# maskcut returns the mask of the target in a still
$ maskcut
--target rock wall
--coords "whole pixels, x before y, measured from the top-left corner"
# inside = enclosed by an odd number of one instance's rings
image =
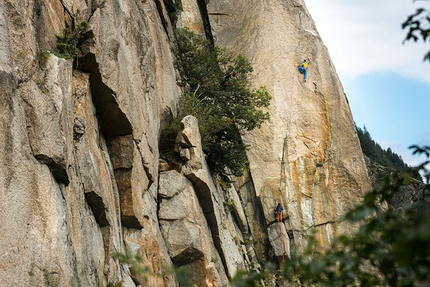
[[[234,187],[223,189],[213,179],[204,159],[196,118],[185,117],[174,148],[177,159],[169,164],[160,159],[158,145],[161,129],[175,113],[179,92],[170,48],[172,29],[163,0],[45,0],[6,0],[0,2],[0,169],[0,281],[2,286],[105,286],[109,283],[122,282],[123,286],[179,286],[175,276],[164,267],[174,265],[185,265],[193,271],[189,281],[198,286],[225,286],[238,269],[258,269],[261,263],[288,258],[290,248],[303,244],[309,227],[318,227],[320,239],[327,243],[331,237],[348,229],[337,224],[336,218],[368,188],[364,164],[346,98],[326,50],[303,3],[299,1],[278,1],[269,5],[263,1],[182,1],[183,12],[177,25],[189,26],[201,34],[212,35],[217,44],[239,52],[251,59],[255,69],[253,80],[256,86],[266,85],[274,97],[270,110],[271,120],[260,129],[246,134],[243,140],[249,144],[250,173],[236,181]],[[76,27],[82,21],[89,22],[89,30],[83,36],[76,59],[64,59],[54,54],[57,35],[61,35],[63,29]],[[113,252],[139,254],[148,270],[144,274],[112,257]],[[312,58],[308,82],[304,83],[296,70],[296,63],[308,56]],[[274,224],[273,208],[275,200],[280,200],[285,208],[283,224]]]
[[[112,258],[112,252],[124,252],[127,248],[141,256],[151,272],[164,272],[161,268],[172,263],[160,230],[157,214],[158,203],[158,138],[162,124],[175,112],[175,104],[180,92],[176,84],[167,31],[171,30],[161,1],[107,1],[102,6],[100,1],[22,1],[8,0],[0,2],[0,79],[2,84],[1,99],[1,138],[0,169],[1,199],[0,282],[5,286],[105,286],[110,282],[123,282],[125,286],[176,286],[177,282],[173,274],[165,273],[163,277],[137,275],[125,265],[120,264]],[[88,21],[90,28],[86,34],[77,61],[62,59],[49,52],[55,50],[56,35],[62,35],[62,29],[76,25],[83,20]]]

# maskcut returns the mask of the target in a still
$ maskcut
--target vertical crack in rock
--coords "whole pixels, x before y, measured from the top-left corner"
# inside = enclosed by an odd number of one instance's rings
[[[67,186],[69,184],[69,180],[65,164],[63,161],[58,162],[44,154],[38,154],[33,156],[41,163],[47,165],[51,172],[53,176],[58,182],[63,183]]]
[[[200,10],[201,16],[203,22],[206,38],[208,39],[214,44],[213,36],[210,22],[208,14],[206,0],[197,0],[198,5]]]
[[[101,131],[107,138],[109,154],[113,165],[115,178],[120,196],[121,220],[123,225],[127,227],[139,229],[143,228],[136,215],[133,203],[133,191],[131,185],[131,181],[133,162],[134,144],[132,136],[132,129],[131,124],[124,112],[120,108],[115,98],[115,94],[107,85],[103,83],[99,67],[94,54],[89,53],[79,59],[79,68],[86,72],[90,73],[89,81],[92,94],[92,99],[96,108]]]
[[[159,0],[156,0],[154,1],[159,15],[164,29],[167,35],[168,33],[169,35],[168,29],[169,31],[169,22],[168,18],[166,14],[166,10],[164,4],[164,2]]]
[[[206,217],[208,224],[211,229],[214,238],[215,244],[218,250],[222,250],[219,239],[220,235],[218,228],[217,220],[215,216],[212,195],[210,188],[207,183],[201,180],[196,175],[192,173],[184,175],[193,183],[194,189],[195,187],[197,197]],[[222,252],[219,253],[222,254]]]
[[[124,136],[118,136],[111,138],[108,145],[108,149],[114,170],[114,173],[120,197],[121,217],[121,221],[124,226],[137,229],[143,228],[142,224],[139,221],[134,209],[133,191],[131,181],[132,183],[132,172],[135,144],[131,134]]]
[[[34,75],[34,80],[21,82],[17,91],[22,100],[25,117],[28,140],[31,148],[31,152],[38,161],[48,167],[56,181],[67,186],[69,183],[69,177],[67,173],[66,160],[66,144],[65,135],[67,132],[67,126],[66,122],[67,114],[67,99],[71,98],[68,89],[71,79],[71,63],[62,59],[55,57],[49,57],[44,64],[43,69]],[[40,85],[43,81],[46,84]]]
[[[104,135],[109,137],[132,134],[132,129],[131,124],[124,112],[120,109],[115,97],[115,93],[107,85],[103,83],[101,74],[99,70],[99,66],[95,58],[95,54],[89,53],[80,59],[79,60],[79,67],[82,71],[90,73],[90,85],[92,93],[92,98],[97,110],[100,127]]]
[[[70,20],[69,26],[74,27],[74,19],[73,14],[64,2],[64,0],[62,0],[60,1],[62,6],[63,6],[65,14],[64,13],[65,17],[66,18]]]
[[[192,182],[182,174],[173,169],[161,172],[159,176],[159,207],[158,212],[160,228],[170,257],[175,266],[186,266],[192,273],[188,278],[191,284],[197,286],[224,286],[224,284],[203,284],[210,281],[226,282],[227,278],[223,264],[219,258],[220,255],[213,242],[213,237],[208,222],[204,215],[204,211],[197,197],[197,192]],[[218,280],[211,276],[217,276]],[[219,280],[221,277],[226,278]]]
[[[286,167],[285,163],[287,162],[287,158],[286,157],[288,154],[288,134],[284,137],[284,142],[282,152],[281,166],[280,183],[280,190],[281,194],[286,194],[288,197],[288,183],[286,176]],[[283,204],[286,215],[288,216],[288,212],[287,205]],[[286,200],[288,203],[288,198],[287,196]]]
[[[87,22],[90,22],[91,19],[94,15],[97,10],[103,8],[105,4],[105,1],[103,0],[99,0],[97,1],[93,1],[91,4],[91,12],[87,19]]]
[[[143,167],[149,181],[148,185],[147,185],[146,189],[149,190],[154,182],[154,178],[150,171],[150,169],[147,162],[145,162],[144,154],[139,146],[139,141],[135,139],[133,139],[137,148],[138,152],[139,152],[142,164]],[[152,147],[149,145],[148,145],[150,152],[153,153]],[[147,139],[146,142],[149,142]],[[147,136],[145,133],[145,137]]]
[[[175,141],[175,156],[178,164],[183,166],[181,168],[185,177],[190,180],[194,188],[199,204],[201,207],[211,233],[214,245],[220,256],[225,271],[232,271],[230,256],[226,253],[228,249],[225,234],[221,228],[220,216],[217,209],[219,200],[215,194],[216,188],[210,175],[209,170],[205,162],[203,152],[201,148],[201,136],[198,127],[197,119],[192,116],[185,116],[181,122],[181,130],[178,134]],[[232,276],[235,274],[229,274]]]

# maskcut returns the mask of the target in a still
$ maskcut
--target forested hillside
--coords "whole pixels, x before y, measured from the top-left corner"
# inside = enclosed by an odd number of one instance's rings
[[[379,172],[377,166],[383,166],[388,171],[393,171],[397,170],[402,171],[406,171],[409,167],[403,160],[400,156],[395,153],[389,148],[385,150],[376,142],[372,138],[370,134],[367,130],[365,126],[361,129],[362,128],[356,126],[357,132],[360,142],[362,150],[365,156],[369,158],[371,162],[371,173],[376,175],[377,179],[385,173]]]

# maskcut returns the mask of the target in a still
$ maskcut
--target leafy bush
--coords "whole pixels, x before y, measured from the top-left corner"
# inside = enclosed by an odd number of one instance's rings
[[[406,37],[404,41],[414,40],[412,41],[417,42],[420,37],[425,43],[428,39],[430,42],[430,11],[424,8],[418,8],[414,14],[408,16],[407,20],[402,24],[402,29],[409,28]],[[425,54],[424,60],[430,61],[430,51]]]
[[[181,2],[170,0],[173,2],[169,2],[165,3],[166,9],[169,17],[173,25],[175,25],[176,22],[179,14],[182,9],[182,7]]]
[[[201,38],[186,28],[175,30],[176,45],[173,51],[176,57],[175,66],[179,72],[178,84],[184,90],[179,103],[179,110],[178,119],[174,120],[166,132],[179,131],[179,120],[188,115],[193,115],[198,119],[200,132],[202,137],[202,144],[203,150],[207,156],[207,161],[212,173],[218,175],[225,182],[229,182],[229,175],[241,176],[248,167],[248,162],[246,154],[246,147],[242,142],[240,130],[252,130],[260,127],[263,122],[269,119],[269,114],[259,108],[269,107],[271,96],[264,87],[252,90],[248,79],[253,70],[249,61],[241,55],[234,56],[219,47],[214,47],[210,41]],[[170,134],[166,137],[174,140],[175,134]]]
[[[192,287],[187,278],[189,274],[189,270],[185,267],[168,267],[160,265],[162,272],[160,273],[156,273],[152,272],[150,267],[144,265],[143,259],[138,255],[131,252],[130,250],[126,249],[125,252],[115,252],[111,254],[113,259],[117,260],[121,264],[127,265],[131,269],[133,274],[139,275],[143,275],[147,277],[157,277],[162,278],[166,275],[171,274],[175,275],[178,282],[181,287]],[[106,287],[123,287],[123,281],[117,281],[115,282],[109,282]]]
[[[229,198],[229,199],[223,202],[225,212],[227,213],[225,214],[228,214],[233,211],[236,207],[234,200],[233,200]]]
[[[308,245],[302,253],[293,253],[291,259],[285,262],[280,277],[274,270],[261,274],[257,272],[245,273],[238,273],[235,277],[238,281],[233,280],[234,286],[245,286],[254,287],[261,286],[261,279],[266,281],[270,277],[277,282],[270,286],[430,286],[430,206],[428,202],[418,202],[399,210],[386,204],[402,186],[409,185],[412,179],[408,173],[391,173],[385,177],[382,187],[373,190],[366,195],[362,203],[358,205],[346,214],[342,220],[357,226],[357,232],[339,236],[333,240],[329,248],[323,250],[313,236],[309,236]],[[430,172],[428,167],[430,160],[427,160],[411,171],[413,175],[419,170],[426,182],[426,190],[430,192]],[[413,146],[414,154],[424,154],[430,158],[430,146],[423,147]]]

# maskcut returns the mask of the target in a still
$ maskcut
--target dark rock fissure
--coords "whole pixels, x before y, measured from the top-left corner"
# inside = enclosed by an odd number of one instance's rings
[[[201,252],[202,251],[192,247],[188,247],[190,248],[187,248],[179,254],[173,258],[172,257],[172,262],[178,266],[186,265],[187,264],[199,259],[200,258],[201,258],[205,255]]]
[[[148,166],[148,164],[144,159],[144,155],[139,146],[139,141],[138,141],[134,139],[133,140],[138,151],[139,152],[142,164],[142,165],[147,176],[149,181],[147,188],[149,190],[154,182],[154,180],[153,175],[152,175]],[[149,147],[151,152],[152,152],[152,149],[150,145]]]
[[[96,109],[101,132],[107,137],[108,147],[111,139],[118,137],[125,139],[129,137],[132,142],[132,129],[131,124],[124,112],[120,108],[115,98],[115,94],[107,85],[103,83],[99,67],[94,54],[88,53],[77,61],[79,67],[82,71],[90,73],[89,77],[92,99]],[[132,166],[129,168],[117,168],[114,163],[114,174],[120,197],[121,221],[124,226],[137,229],[144,228],[135,215],[132,207],[133,205],[131,182]],[[119,158],[122,162],[123,155],[119,152],[112,151],[109,147],[109,153],[112,162],[114,157]],[[131,159],[123,159],[126,161]],[[132,152],[129,154],[132,156]]]
[[[168,19],[166,19],[165,14],[162,12],[166,10],[164,6],[164,4],[162,0],[156,0],[154,1],[156,5],[157,11],[161,20],[163,27],[167,35],[169,34],[168,31]]]
[[[64,163],[59,163],[54,160],[46,155],[42,154],[34,155],[34,157],[41,163],[47,165],[56,181],[57,181],[66,185],[66,186],[70,183],[67,172],[66,167]]]
[[[264,208],[262,203],[261,198],[256,195],[255,188],[253,181],[252,176],[250,172],[247,173],[248,180],[239,187],[237,188],[239,192],[238,193],[242,203],[246,201],[243,198],[242,193],[248,193],[244,196],[248,199],[245,204],[251,203],[251,205],[255,207],[253,214],[246,214],[247,222],[248,226],[247,227],[253,237],[256,230],[251,227],[253,226],[262,230],[267,230],[268,226],[264,215]],[[270,247],[270,243],[268,238],[266,235],[264,242],[257,242],[253,245],[256,252],[257,259],[260,264],[264,264],[266,261],[265,257],[267,257],[269,252]],[[264,250],[264,255],[257,251],[257,249]],[[246,192],[251,189],[254,192]],[[253,222],[250,225],[250,220]],[[247,209],[243,206],[244,210]]]
[[[96,221],[99,225],[101,227],[103,227],[109,225],[106,214],[106,209],[104,204],[102,198],[93,191],[89,191],[91,192],[85,192],[85,198],[93,213]]]
[[[230,213],[232,216],[233,220],[237,225],[242,233],[247,231],[246,227],[244,225],[240,219],[237,209],[238,208],[233,208],[230,212]]]
[[[199,8],[200,12],[204,27],[205,33],[206,38],[211,41],[212,45],[214,45],[214,43],[212,31],[209,18],[207,9],[207,5],[206,0],[199,0],[197,1]]]
[[[131,124],[124,112],[119,107],[115,97],[115,93],[107,85],[103,83],[101,74],[99,70],[99,66],[95,59],[95,55],[91,53],[87,53],[84,57],[80,58],[78,68],[83,71],[90,73],[90,78],[89,76],[92,99],[96,108],[100,126],[102,133],[108,137],[131,134],[132,130]]]
[[[258,211],[255,215],[255,220],[260,223],[262,230],[267,230],[268,228],[268,224],[267,226],[264,214],[264,209],[263,204],[261,200],[261,197],[257,196],[256,195],[254,199],[256,208]],[[271,245],[268,236],[266,236],[265,239],[264,244],[263,242],[265,256],[268,256]],[[261,262],[265,261],[260,259],[262,258],[260,258],[259,262]]]
[[[220,231],[218,227],[217,219],[214,212],[214,206],[212,198],[212,194],[210,189],[205,182],[202,181],[193,174],[189,174],[185,176],[192,182],[192,183],[196,192],[197,197],[201,207],[202,207],[206,220],[211,231],[212,237],[216,248],[220,256],[225,270],[228,270],[227,264],[221,244],[220,235]]]

